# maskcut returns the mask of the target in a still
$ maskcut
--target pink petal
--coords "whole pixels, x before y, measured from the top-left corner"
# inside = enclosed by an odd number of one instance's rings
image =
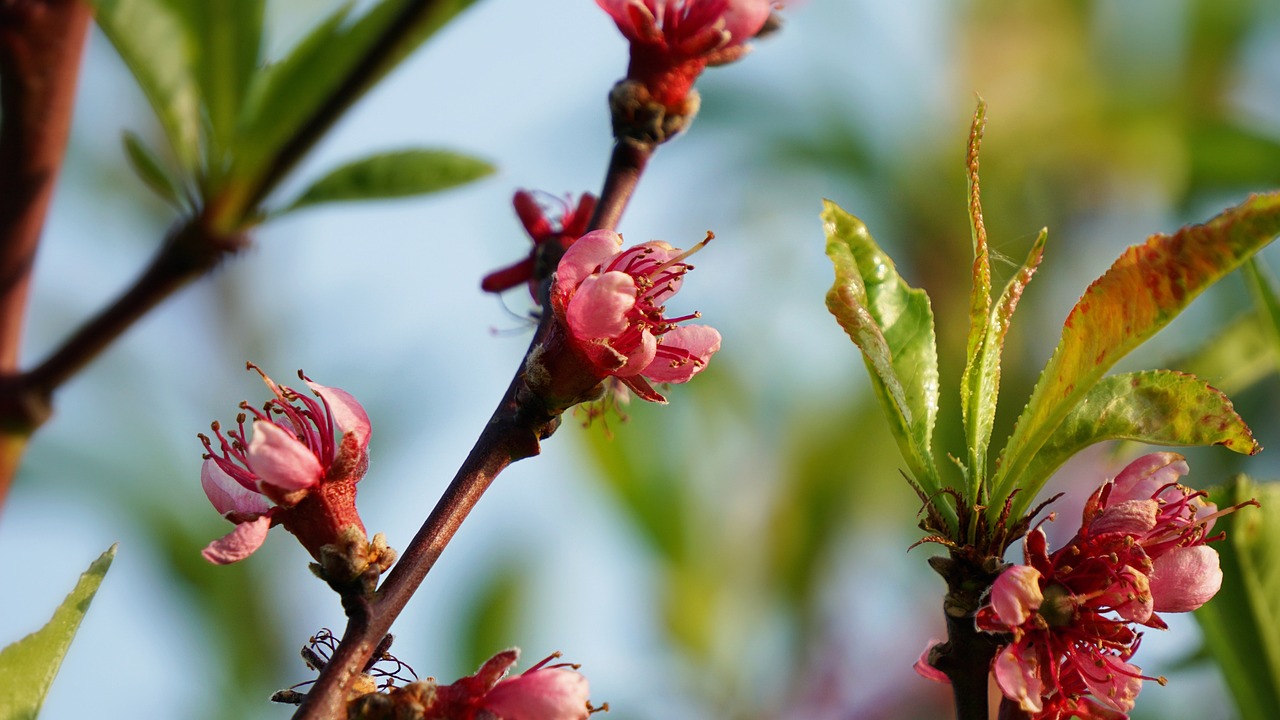
[[[229,534],[210,543],[202,552],[202,556],[211,563],[221,565],[233,563],[248,557],[262,545],[269,530],[271,521],[269,517],[264,515],[254,520],[238,524]]]
[[[315,455],[294,436],[270,422],[255,420],[253,426],[253,435],[246,453],[249,467],[258,477],[260,481],[287,491],[309,488],[319,483],[324,471]]]
[[[612,373],[619,377],[628,377],[638,375],[644,372],[653,362],[657,352],[658,344],[657,339],[647,330],[643,330],[640,341],[628,354],[623,355],[626,362]]]
[[[1088,529],[1089,535],[1097,535],[1112,532],[1117,532],[1133,535],[1144,535],[1152,530],[1156,525],[1159,508],[1156,501],[1148,499],[1132,499],[1105,506],[1100,515],[1091,522]]]
[[[706,326],[693,325],[677,327],[662,336],[657,357],[644,371],[644,375],[655,382],[676,383],[686,382],[705,368],[711,356],[720,349],[721,337],[716,329]],[[686,351],[698,361],[673,362],[662,352],[662,348],[669,349],[678,349]]]
[[[518,660],[520,652],[518,648],[511,648],[498,653],[486,661],[472,678],[478,683],[482,691],[488,691],[496,686],[503,677]]]
[[[913,669],[921,676],[929,680],[945,684],[950,684],[950,679],[941,671],[929,663],[928,659],[932,649],[943,642],[936,638],[930,638],[919,658],[913,665]]]
[[[1201,545],[1193,547],[1178,547],[1154,559],[1154,567],[1150,575],[1150,586],[1156,612],[1185,612],[1197,609],[1215,595],[1221,587],[1223,577],[1217,552],[1209,547]]]
[[[344,436],[350,435],[354,437],[361,451],[367,450],[371,432],[371,425],[368,415],[360,403],[349,393],[339,388],[327,387],[307,380],[308,386],[327,403],[338,430]]]
[[[1160,487],[1174,483],[1189,472],[1189,467],[1181,454],[1170,452],[1159,452],[1142,456],[1134,460],[1117,475],[1107,504],[1113,504],[1127,500],[1141,500],[1152,499]]]
[[[272,507],[267,499],[259,493],[245,488],[222,469],[214,459],[210,458],[204,461],[201,470],[201,484],[208,498],[219,514],[225,516],[229,513],[258,514],[266,513]]]
[[[1042,695],[1043,685],[1038,675],[1038,662],[1035,656],[1024,658],[1020,654],[1018,645],[1012,644],[1007,646],[997,655],[992,664],[993,673],[997,683],[1005,697],[1018,702],[1022,710],[1031,713],[1037,713],[1044,709]]]
[[[597,230],[585,235],[572,244],[562,257],[557,267],[556,284],[560,292],[569,292],[578,287],[584,279],[594,273],[596,269],[618,253],[622,245],[622,237],[616,233],[606,230]]]
[[[567,310],[567,323],[574,336],[581,339],[590,340],[615,337],[623,332],[628,326],[627,312],[634,307],[636,300],[636,286],[633,278],[628,274],[614,271],[585,278],[570,301]]]
[[[762,28],[770,13],[772,4],[771,0],[730,0],[729,6],[723,15],[726,29],[732,37],[731,44],[740,44],[754,37]]]
[[[1133,708],[1142,683],[1141,670],[1137,667],[1111,655],[1099,655],[1103,667],[1091,667],[1080,675],[1091,692],[1098,701],[1116,710],[1127,713]]]
[[[1111,590],[1115,596],[1111,601],[1114,608],[1118,615],[1127,620],[1146,624],[1153,614],[1153,595],[1150,589],[1150,580],[1147,575],[1129,566],[1125,566],[1118,572],[1123,582],[1117,582]]]
[[[589,714],[587,707],[589,696],[588,680],[578,673],[558,668],[547,668],[532,671],[503,680],[485,696],[483,706],[503,720],[585,720]]]
[[[1019,626],[1028,620],[1032,612],[1038,610],[1045,600],[1039,584],[1041,573],[1033,567],[1025,565],[1015,565],[1004,570],[993,583],[990,594],[989,602],[1001,620],[1011,628]]]

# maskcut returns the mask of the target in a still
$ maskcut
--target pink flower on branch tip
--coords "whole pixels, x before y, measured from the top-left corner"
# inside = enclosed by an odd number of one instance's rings
[[[697,313],[673,318],[665,315],[665,302],[680,289],[685,274],[694,268],[684,261],[711,240],[711,235],[686,252],[658,240],[622,250],[622,237],[613,231],[601,230],[586,234],[567,250],[559,264],[551,290],[551,305],[559,326],[578,356],[586,361],[581,364],[595,384],[612,375],[645,401],[666,402],[650,383],[684,383],[703,370],[720,345],[720,335],[713,327],[679,324],[701,316]]]
[[[1157,613],[1193,611],[1216,594],[1223,580],[1216,552],[1206,545],[1214,519],[1222,513],[1199,492],[1180,485],[1177,480],[1188,471],[1184,458],[1174,453],[1153,453],[1137,459],[1113,480],[1104,483],[1086,502],[1080,530],[1067,545],[1050,554],[1044,532],[1036,527],[1025,539],[1025,565],[1010,567],[998,576],[975,620],[980,630],[1011,635],[1011,642],[994,657],[992,670],[1003,695],[1037,720],[1123,718],[1133,707],[1143,680],[1164,680],[1143,675],[1130,661],[1142,638],[1132,627],[1136,624],[1162,629],[1167,626]]]
[[[247,367],[258,372],[274,395],[261,409],[242,402],[236,428],[224,431],[218,422],[212,423],[213,438],[200,434],[206,451],[201,472],[201,486],[217,511],[237,526],[226,536],[211,543],[201,554],[211,563],[226,564],[244,559],[262,545],[270,527],[279,523],[295,535],[318,561],[321,546],[338,542],[345,531],[354,530],[362,537],[365,531],[355,507],[355,486],[367,469],[371,424],[362,406],[346,391],[316,384],[300,372],[315,398],[276,384],[251,362]],[[252,414],[251,440],[244,424]]]
[[[485,292],[500,293],[522,284],[528,284],[530,293],[537,302],[538,285],[551,274],[562,255],[585,231],[595,208],[596,198],[588,193],[583,193],[575,207],[569,200],[559,200],[560,212],[558,220],[553,220],[531,192],[521,190],[514,195],[513,203],[518,217],[533,242],[529,255],[516,263],[488,274],[482,280],[481,287]]]
[[[653,100],[674,112],[685,112],[685,101],[696,79],[706,66],[724,64],[738,59],[749,50],[744,43],[758,34],[764,26],[775,4],[770,0],[597,0],[597,4],[609,14],[625,37],[630,41],[631,51],[628,79],[643,86]]]
[[[436,689],[433,706],[428,708],[425,717],[453,720],[480,720],[485,717],[500,720],[584,720],[597,709],[590,706],[588,680],[576,671],[579,666],[566,664],[551,664],[561,656],[557,652],[518,675],[506,676],[519,658],[519,650],[513,648],[499,653],[485,662],[476,674]]]

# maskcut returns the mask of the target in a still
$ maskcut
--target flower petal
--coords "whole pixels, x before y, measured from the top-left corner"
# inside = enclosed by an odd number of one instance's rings
[[[644,369],[643,374],[654,382],[677,383],[685,382],[704,369],[712,355],[720,349],[721,337],[717,330],[708,326],[691,325],[677,327],[662,336],[656,358]]]
[[[1144,535],[1155,528],[1159,509],[1157,501],[1149,499],[1129,499],[1113,504],[1109,503],[1089,525],[1088,532],[1091,536],[1115,532],[1131,535]]]
[[[772,4],[771,0],[730,0],[729,5],[723,15],[726,30],[731,34],[731,44],[740,44],[752,38],[760,31],[770,14]]]
[[[208,498],[219,514],[225,516],[229,513],[256,514],[266,513],[272,507],[268,500],[261,494],[245,488],[223,470],[213,458],[206,458],[201,469],[201,484]]]
[[[1116,710],[1127,713],[1133,708],[1141,688],[1142,681],[1140,668],[1111,655],[1097,655],[1101,667],[1092,668],[1080,674],[1090,691],[1099,702]]]
[[[1038,610],[1045,600],[1040,585],[1041,573],[1033,567],[1025,565],[1015,565],[1006,569],[997,577],[992,586],[990,596],[990,603],[1001,620],[1011,627],[1018,627],[1028,620],[1032,612]]]
[[[264,515],[257,519],[239,524],[227,535],[210,543],[202,552],[202,556],[211,563],[221,565],[233,563],[248,557],[262,545],[270,528],[271,518]]]
[[[579,673],[557,668],[546,668],[528,672],[499,682],[484,698],[483,707],[504,720],[585,720],[589,714],[588,708],[589,692],[587,679]]]
[[[255,419],[253,426],[253,435],[246,454],[250,469],[257,475],[260,481],[287,491],[309,488],[319,483],[324,471],[317,457],[294,436],[272,423]]]
[[[634,279],[628,274],[621,272],[607,272],[600,275],[593,275],[584,279],[568,304],[566,317],[568,325],[575,337],[585,340],[612,338],[622,333],[628,326],[627,312],[634,307],[636,300],[636,287]]]
[[[571,292],[579,286],[585,278],[594,273],[596,269],[619,252],[623,241],[619,234],[606,230],[597,230],[585,235],[572,244],[562,257],[557,267],[556,282],[559,293]]]
[[[993,660],[992,669],[997,683],[1005,697],[1018,703],[1022,710],[1032,713],[1038,713],[1044,708],[1042,695],[1043,684],[1038,675],[1038,661],[1033,650],[1031,657],[1023,657],[1018,644],[1012,644],[1005,647]]]
[[[1179,478],[1190,471],[1183,455],[1171,452],[1159,452],[1145,455],[1134,460],[1117,475],[1108,500],[1108,504],[1113,504],[1127,500],[1139,500],[1152,499],[1161,487],[1178,482]]]
[[[1200,546],[1176,548],[1156,558],[1150,577],[1150,585],[1155,612],[1185,612],[1197,609],[1215,595],[1220,588],[1223,577],[1217,552],[1208,546]]]
[[[950,679],[941,671],[929,663],[929,655],[934,648],[943,642],[936,638],[930,638],[919,658],[913,665],[913,669],[922,677],[926,679],[944,684],[950,684]]]
[[[361,451],[367,450],[371,432],[371,425],[368,415],[362,406],[350,393],[338,388],[323,386],[308,380],[307,385],[327,404],[339,432],[344,436],[353,435]]]

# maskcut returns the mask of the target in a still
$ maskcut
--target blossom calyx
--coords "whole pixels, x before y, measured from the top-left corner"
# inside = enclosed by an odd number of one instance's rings
[[[689,115],[686,103],[696,79],[707,66],[725,64],[738,59],[748,52],[746,42],[759,33],[769,18],[774,4],[770,0],[597,0],[597,4],[608,13],[630,44],[630,58],[626,79],[646,88],[650,101],[672,113]]]
[[[364,540],[365,530],[355,506],[356,485],[367,470],[371,424],[362,406],[348,392],[314,383],[301,373],[314,398],[275,383],[250,362],[247,367],[258,372],[274,396],[260,409],[242,402],[236,428],[224,431],[218,423],[212,423],[213,439],[200,435],[206,451],[201,472],[201,485],[214,508],[237,526],[224,538],[213,541],[203,552],[204,558],[218,565],[242,560],[261,546],[270,527],[280,524],[297,537],[317,561],[323,562],[322,549],[325,545],[351,543],[354,536]],[[252,414],[251,437],[244,424]]]

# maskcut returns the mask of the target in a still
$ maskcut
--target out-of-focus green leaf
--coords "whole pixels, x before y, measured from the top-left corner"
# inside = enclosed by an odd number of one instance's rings
[[[182,200],[176,183],[169,176],[158,159],[133,132],[126,131],[123,136],[123,142],[129,163],[145,184],[164,200],[175,207],[181,209]]]
[[[1262,332],[1269,342],[1275,357],[1280,357],[1280,299],[1277,295],[1274,280],[1260,257],[1254,257],[1245,266],[1243,273],[1250,291],[1254,298],[1257,316],[1262,327]]]
[[[1220,520],[1214,531],[1225,529],[1226,540],[1212,545],[1220,554],[1224,583],[1217,595],[1194,613],[1204,632],[1206,646],[1221,668],[1243,720],[1272,720],[1280,703],[1280,484],[1255,484],[1246,477],[1239,476],[1211,494],[1212,499],[1221,507],[1257,498],[1261,508],[1245,508]]]
[[[113,545],[92,563],[43,628],[19,640],[0,651],[0,720],[31,720],[36,718],[65,655],[99,587],[115,556],[117,546]]]
[[[209,123],[210,141],[215,152],[226,149],[231,142],[236,123],[251,81],[261,61],[264,8],[265,0],[219,0],[215,1],[169,0],[177,11],[183,13],[196,47],[195,74],[199,83]]]
[[[90,0],[94,7],[97,23],[121,56],[151,104],[183,170],[194,174],[200,159],[200,135],[201,113],[199,88],[193,67],[194,44],[188,29],[171,7],[160,0]]]
[[[1238,317],[1189,355],[1174,362],[1174,366],[1205,379],[1229,396],[1249,388],[1276,370],[1277,356],[1276,349],[1270,342],[1268,329],[1255,311]]]
[[[459,642],[463,654],[462,661],[465,668],[478,668],[495,653],[512,646],[517,634],[520,608],[524,607],[526,581],[527,577],[521,564],[507,562],[494,568],[476,594],[467,604],[460,625],[462,633]]]
[[[1190,161],[1190,178],[1193,183],[1192,191],[1227,187],[1273,187],[1280,182],[1280,142],[1237,125],[1213,120],[1195,128],[1187,135],[1186,146]]]
[[[353,4],[344,5],[319,25],[282,60],[256,76],[250,88],[237,145],[237,174],[243,177],[259,175],[308,122],[313,122],[323,108],[333,103],[354,101],[419,45],[476,0],[446,0],[425,3],[420,0],[384,0],[353,22]],[[388,48],[388,38],[394,37],[394,43]],[[350,83],[358,83],[353,94]]]
[[[992,499],[1001,500],[1017,486],[1024,490],[1013,500],[1014,515],[1026,510],[1047,478],[1028,474],[1037,454],[1065,419],[1115,362],[1161,329],[1207,287],[1241,264],[1280,233],[1280,192],[1254,196],[1201,225],[1186,226],[1172,235],[1154,235],[1145,244],[1129,247],[1103,276],[1090,285],[1068,316],[1059,345],[1043,371],[1004,451],[992,484]],[[1001,502],[992,502],[993,512],[997,512]]]
[[[423,194],[458,186],[488,175],[494,171],[493,166],[481,160],[449,151],[418,149],[380,154],[349,163],[334,170],[313,184],[282,212],[288,212],[311,205],[327,202],[392,198]]]
[[[1168,446],[1196,446],[1221,445],[1238,453],[1255,454],[1262,449],[1224,394],[1192,375],[1163,370],[1140,372],[1110,376],[1097,383],[1066,417],[1033,460],[1027,471],[1032,477],[1048,477],[1070,457],[1089,445],[1108,440],[1130,440]]]
[[[830,201],[824,201],[823,219],[826,236],[826,251],[835,266],[835,282],[827,294],[827,308],[862,352],[877,395],[914,479],[926,494],[934,494],[941,486],[930,448],[938,401],[938,374],[934,323],[928,297],[924,291],[909,287],[898,274],[891,259],[874,242],[863,223]]]

